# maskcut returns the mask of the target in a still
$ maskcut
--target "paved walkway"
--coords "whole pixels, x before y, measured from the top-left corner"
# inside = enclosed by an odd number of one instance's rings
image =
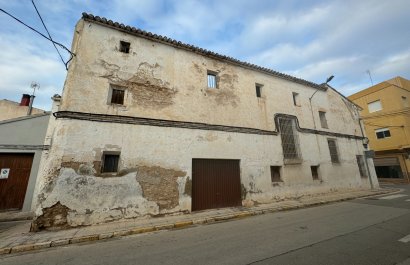
[[[187,214],[153,218],[142,218],[119,221],[97,225],[69,229],[56,231],[28,232],[30,227],[30,221],[20,221],[9,228],[0,231],[0,255],[5,254],[22,252],[78,243],[105,239],[162,230],[176,229],[188,226],[206,224],[233,219],[249,217],[249,216],[319,205],[328,203],[348,200],[363,197],[394,193],[399,191],[398,189],[388,188],[389,189],[367,190],[344,192],[336,192],[329,194],[310,196],[306,196],[296,199],[255,206],[250,208],[240,207],[209,210]]]

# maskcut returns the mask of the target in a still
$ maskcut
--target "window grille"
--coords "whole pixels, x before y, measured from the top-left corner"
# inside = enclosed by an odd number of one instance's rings
[[[334,163],[339,163],[339,157],[336,142],[336,140],[332,139],[328,139],[328,144],[331,158],[331,162]]]
[[[118,171],[119,154],[103,154],[103,159],[102,172],[105,173],[113,173]]]
[[[365,166],[364,157],[363,155],[356,155],[357,163],[359,168],[359,172],[361,177],[367,177],[366,174]]]
[[[298,139],[295,120],[290,118],[284,117],[280,117],[279,120],[279,126],[283,152],[284,159],[285,161],[300,160],[301,156],[299,146],[299,141]]]

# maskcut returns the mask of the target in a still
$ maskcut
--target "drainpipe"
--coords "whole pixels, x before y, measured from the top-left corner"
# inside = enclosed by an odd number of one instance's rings
[[[374,188],[374,186],[371,175],[370,170],[367,159],[366,151],[368,148],[368,138],[364,136],[364,132],[362,126],[362,118],[359,118],[359,126],[361,130],[361,132],[363,139],[363,146],[365,150],[363,152],[364,160],[366,167],[367,173],[368,171],[368,176],[370,184],[372,191]]]
[[[312,100],[313,96],[320,90],[316,90],[309,99],[310,108],[313,122],[314,128],[315,131],[316,131],[317,128],[316,127],[315,118],[314,117],[312,104]],[[321,153],[320,146],[319,142],[318,135],[315,133],[315,136],[318,148],[319,157],[319,161],[321,161]]]

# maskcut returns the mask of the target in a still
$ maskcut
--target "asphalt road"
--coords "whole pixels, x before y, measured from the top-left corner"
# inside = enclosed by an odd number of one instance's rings
[[[285,264],[367,264],[371,265],[394,264],[410,265],[410,186],[402,186],[403,192],[390,197],[386,196],[376,199],[363,199],[298,210],[268,214],[227,222],[170,231],[164,231],[80,245],[75,245],[12,256],[1,256],[0,261],[1,265],[14,264],[154,264]]]

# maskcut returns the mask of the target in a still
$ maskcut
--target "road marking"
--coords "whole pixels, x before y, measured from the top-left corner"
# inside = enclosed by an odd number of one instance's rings
[[[397,194],[395,195],[391,195],[383,197],[381,197],[378,199],[389,200],[394,199],[407,196],[409,195],[401,194]]]
[[[405,200],[409,202],[410,202],[410,199]]]
[[[398,240],[399,241],[404,243],[408,243],[410,240],[410,234]]]

